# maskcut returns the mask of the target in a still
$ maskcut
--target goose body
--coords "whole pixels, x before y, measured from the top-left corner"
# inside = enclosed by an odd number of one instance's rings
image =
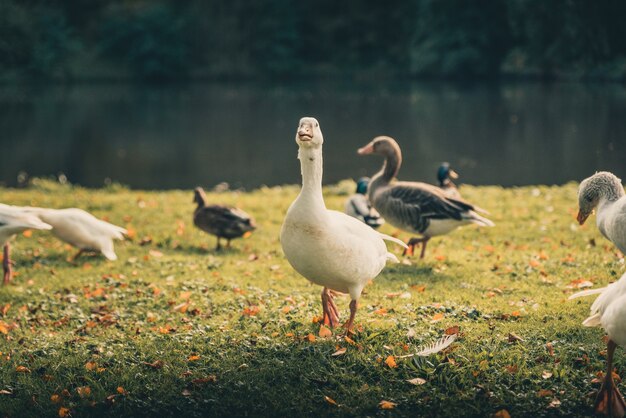
[[[579,205],[578,221],[582,225],[593,211],[597,208],[596,224],[603,236],[612,242],[622,253],[626,254],[626,196],[620,179],[611,173],[607,172],[599,172],[581,182],[578,193]]]
[[[52,226],[44,222],[34,215],[25,211],[23,208],[0,204],[0,244],[3,248],[3,266],[4,274],[3,283],[5,284],[10,281],[12,273],[11,269],[10,250],[10,246],[9,241],[12,236],[28,229],[47,230],[52,229]]]
[[[431,237],[447,234],[461,226],[473,223],[482,226],[494,226],[493,222],[477,213],[478,208],[463,200],[447,197],[440,188],[422,182],[403,182],[395,179],[400,167],[402,159],[400,148],[393,138],[381,136],[376,138],[358,151],[360,155],[376,153],[385,156],[385,162],[381,171],[374,176],[369,187],[369,199],[376,210],[393,226],[415,234],[419,234],[423,238],[412,238],[409,242],[410,249],[418,243],[423,243],[421,257],[424,256],[426,244]]]
[[[83,252],[97,252],[102,253],[108,260],[116,260],[117,256],[114,250],[113,240],[123,240],[127,231],[123,228],[99,219],[84,210],[77,208],[54,209],[44,208],[24,208],[24,210],[35,215],[44,222],[52,226],[52,234],[61,240],[79,249],[78,256]]]
[[[626,347],[626,272],[619,280],[601,289],[586,290],[570,296],[570,299],[595,294],[599,294],[590,309],[591,314],[582,324],[589,327],[601,327],[607,332],[609,339],[607,346],[607,370],[603,384],[596,399],[595,409],[597,413],[612,416],[624,416],[626,409],[626,403],[613,380],[613,357],[616,346]]]
[[[193,219],[194,225],[201,230],[217,237],[217,244],[216,249],[221,249],[220,238],[227,238],[227,248],[230,244],[230,240],[241,236],[256,229],[254,221],[247,213],[240,209],[221,205],[207,205],[206,200],[206,196],[203,189],[199,187],[194,190],[194,202],[198,205],[194,212]]]
[[[323,287],[322,300],[325,323],[335,327],[338,323],[338,313],[333,301],[330,290],[349,294],[351,298],[350,308],[351,314],[346,326],[349,331],[352,327],[358,300],[365,285],[380,273],[388,260],[397,261],[396,257],[387,251],[384,239],[399,240],[382,235],[358,220],[343,213],[326,209],[322,194],[322,147],[323,139],[319,124],[314,118],[302,118],[296,136],[299,147],[298,157],[301,164],[303,185],[300,193],[288,209],[281,230],[280,238],[283,250],[288,261],[295,270],[310,281]]]

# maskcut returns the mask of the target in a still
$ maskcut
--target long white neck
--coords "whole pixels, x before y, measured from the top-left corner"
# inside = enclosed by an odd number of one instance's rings
[[[302,184],[302,189],[299,197],[308,199],[307,203],[325,208],[322,193],[322,178],[323,170],[322,147],[321,146],[314,148],[308,148],[300,147],[298,155],[301,164]]]

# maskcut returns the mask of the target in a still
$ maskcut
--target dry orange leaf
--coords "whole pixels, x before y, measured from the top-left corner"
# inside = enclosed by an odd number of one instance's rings
[[[251,305],[251,306],[244,308],[242,315],[247,316],[253,316],[257,315],[260,311],[260,307],[255,305]]]
[[[344,347],[339,349],[330,356],[332,356],[337,357],[335,356],[340,356],[346,353],[347,349],[347,348]]]
[[[144,362],[144,364],[154,369],[160,369],[164,366],[164,362],[161,360],[157,360],[152,363]]]
[[[55,393],[56,394],[51,395],[50,399],[52,403],[58,403],[61,399],[59,395]]]
[[[184,291],[180,293],[179,298],[179,299],[184,300],[188,300],[192,294],[192,292],[190,291]]]
[[[393,409],[397,406],[397,404],[389,401],[383,400],[379,403],[379,407],[382,409],[388,410]]]
[[[440,312],[436,314],[430,319],[434,322],[442,320],[444,318],[444,314]]]
[[[387,310],[387,309],[383,307],[383,308],[378,309],[373,312],[374,314],[381,315],[386,315],[388,311]]]
[[[190,304],[188,302],[184,302],[174,307],[173,310],[182,313],[186,313],[188,309]]]
[[[25,366],[17,366],[15,370],[19,373],[29,373],[31,372],[30,369]]]
[[[7,304],[3,305],[1,309],[0,308],[0,313],[2,313],[2,316],[6,316],[6,315],[8,311],[12,304],[8,303]]]
[[[456,325],[446,329],[444,332],[445,335],[453,335],[458,334],[460,330],[458,325]]]
[[[200,359],[200,356],[198,355],[192,355],[188,357],[188,361],[196,361]]]
[[[511,416],[509,412],[507,410],[503,409],[496,412],[493,417],[496,418],[511,418]]]
[[[324,398],[325,401],[330,404],[336,406],[338,406],[337,402],[333,399],[328,396],[325,395]]]
[[[24,231],[23,232],[23,236],[27,238],[31,237],[32,235],[32,230],[26,230]]]
[[[97,368],[97,364],[95,362],[91,361],[90,361],[86,363],[85,364],[85,368],[90,371],[95,370]]]
[[[386,358],[385,363],[388,367],[392,368],[396,368],[397,366],[397,364],[394,356],[391,355]]]
[[[5,322],[0,322],[0,333],[7,335],[9,331],[9,328],[8,324],[4,323]]]
[[[77,387],[76,390],[80,397],[83,398],[88,396],[91,394],[91,390],[89,386],[84,386],[82,387]]]
[[[315,342],[316,340],[316,336],[311,333],[309,333],[306,337],[309,342]]]
[[[70,415],[70,409],[65,407],[61,407],[58,412],[58,416],[61,418],[69,417]]]
[[[542,389],[537,392],[537,397],[550,397],[554,394],[552,390],[546,389]]]
[[[331,329],[323,325],[321,325],[318,333],[319,337],[324,338],[328,338],[332,336],[333,334]]]
[[[125,389],[121,386],[118,386],[116,390],[117,392],[118,393],[122,395],[126,395],[127,393]]]

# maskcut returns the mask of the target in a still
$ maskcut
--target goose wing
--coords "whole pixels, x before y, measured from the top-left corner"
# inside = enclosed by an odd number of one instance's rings
[[[472,205],[462,200],[449,198],[439,189],[426,183],[410,182],[397,182],[376,196],[375,200],[377,208],[386,218],[390,212],[396,218],[402,219],[405,224],[413,225],[419,231],[424,231],[428,226],[430,220],[437,219],[452,219],[461,221],[467,218],[468,212],[474,209]]]

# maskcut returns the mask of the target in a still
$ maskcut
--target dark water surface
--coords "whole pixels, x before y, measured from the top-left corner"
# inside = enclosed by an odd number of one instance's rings
[[[152,86],[125,84],[82,84],[70,86],[0,86],[0,184],[15,185],[20,170],[33,177],[64,173],[71,182],[96,188],[109,179],[137,188],[190,188],[198,185],[211,186],[223,181],[240,188],[300,182],[294,135],[300,116],[317,116],[324,134],[325,184],[374,173],[382,161],[376,157],[358,157],[355,150],[379,134],[396,137],[403,150],[404,162],[399,178],[435,182],[435,170],[441,161],[450,161],[465,183],[514,185],[555,184],[582,179],[597,170],[611,170],[622,178],[626,177],[626,87],[618,84],[592,84],[490,83],[462,86],[445,83],[354,84],[305,82],[292,84],[217,83]]]

